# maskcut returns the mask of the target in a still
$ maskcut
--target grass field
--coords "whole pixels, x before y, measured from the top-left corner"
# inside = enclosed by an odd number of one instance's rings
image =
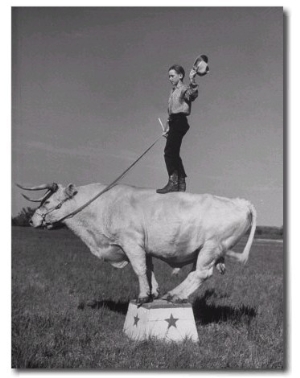
[[[33,368],[82,369],[172,369],[201,369],[205,370],[228,369],[283,369],[285,365],[285,350],[283,268],[283,244],[278,242],[254,241],[247,267],[226,261],[227,272],[223,276],[217,272],[191,297],[199,338],[198,344],[187,341],[181,344],[168,344],[155,340],[140,342],[130,341],[122,331],[129,300],[135,298],[138,292],[138,283],[130,265],[119,271],[93,256],[79,239],[66,229],[51,231],[12,227],[12,367],[20,369]],[[170,277],[171,270],[165,263],[154,260],[157,279],[163,293],[183,280],[190,268],[185,268],[177,277]],[[241,251],[245,243],[243,239],[234,250]]]

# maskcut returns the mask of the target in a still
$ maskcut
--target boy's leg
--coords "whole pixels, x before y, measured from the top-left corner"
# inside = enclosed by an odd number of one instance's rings
[[[182,140],[184,136],[187,131],[183,132],[182,131],[178,124],[173,125],[175,126],[170,125],[170,129],[168,135],[164,152],[164,156],[167,170],[170,177],[174,171],[177,171],[180,176],[186,177],[185,171],[183,165],[182,160],[180,156],[180,151]]]
[[[164,151],[164,156],[167,169],[169,177],[169,181],[165,187],[157,190],[157,193],[164,194],[170,192],[179,191],[183,191],[183,184],[185,185],[185,179],[186,175],[180,155],[180,150],[182,142],[183,137],[189,129],[189,126],[186,119],[182,120],[179,119],[174,121],[170,121],[169,126],[169,130],[167,138],[166,145]],[[181,178],[181,182],[180,189],[179,189],[178,179]],[[182,183],[183,179],[184,183]]]

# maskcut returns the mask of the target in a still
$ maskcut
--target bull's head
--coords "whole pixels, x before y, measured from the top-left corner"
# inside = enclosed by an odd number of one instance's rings
[[[35,211],[29,223],[33,227],[46,227],[49,229],[60,220],[70,212],[70,208],[67,203],[68,200],[72,199],[77,192],[76,188],[73,184],[69,184],[66,188],[59,184],[54,183],[52,184],[45,184],[29,188],[16,184],[20,188],[24,190],[34,191],[39,190],[47,190],[45,194],[41,198],[37,199],[31,199],[22,193],[24,198],[32,202],[36,202],[40,203],[39,207]]]

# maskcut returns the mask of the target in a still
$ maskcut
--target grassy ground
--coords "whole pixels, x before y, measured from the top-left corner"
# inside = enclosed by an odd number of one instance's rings
[[[283,243],[254,242],[247,267],[226,261],[227,271],[223,277],[217,272],[191,297],[200,343],[167,344],[154,340],[143,342],[130,342],[122,331],[129,300],[138,294],[137,280],[130,266],[118,271],[108,264],[101,262],[89,252],[82,242],[67,230],[48,231],[14,227],[12,233],[12,368],[37,368],[132,369],[281,369],[285,366],[283,264]],[[156,276],[163,292],[175,286],[184,278],[189,269],[185,269],[175,278],[170,276],[171,269],[164,263],[155,260]],[[235,250],[242,250],[246,241],[242,241]]]

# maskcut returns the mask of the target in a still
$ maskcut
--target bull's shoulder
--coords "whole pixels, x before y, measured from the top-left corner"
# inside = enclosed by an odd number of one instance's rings
[[[86,199],[90,199],[91,198],[98,193],[99,193],[106,188],[106,185],[99,183],[93,183],[86,185],[77,187],[78,191],[81,196],[86,197]]]

